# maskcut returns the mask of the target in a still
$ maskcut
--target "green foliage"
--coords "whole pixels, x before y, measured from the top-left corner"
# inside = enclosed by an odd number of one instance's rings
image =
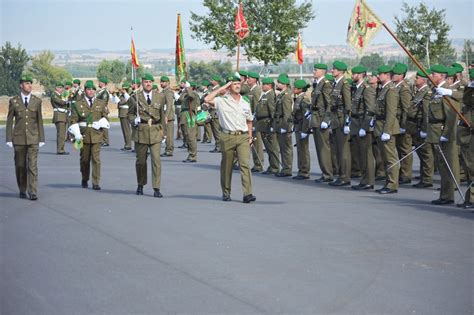
[[[129,82],[133,81],[132,80],[132,66],[131,61],[128,61],[127,65],[126,66],[126,80]],[[143,67],[141,64],[138,69],[133,69],[133,72],[134,78],[141,78],[145,72]]]
[[[125,77],[126,67],[125,63],[124,63],[119,60],[114,60],[110,61],[103,59],[97,69],[97,78],[104,77],[108,78],[112,82],[116,84],[121,83],[124,77]]]
[[[190,81],[194,81],[198,83],[205,79],[209,80],[212,75],[217,74],[221,76],[221,77],[225,77],[231,73],[232,73],[232,64],[228,61],[223,63],[219,61],[203,62],[204,61],[199,62],[191,61],[188,65],[188,72]]]
[[[64,64],[63,68],[70,73],[75,78],[90,78],[94,77],[97,73],[97,66],[95,65],[89,65],[77,64],[69,63],[65,65]]]
[[[384,64],[384,60],[380,55],[376,53],[372,53],[371,55],[367,56],[363,56],[360,61],[360,64],[366,67],[369,72],[371,72],[375,70],[379,67]]]
[[[2,46],[0,53],[0,95],[7,95],[11,96],[19,93],[19,81],[22,75],[25,66],[29,60],[29,57],[25,49],[23,49],[19,44],[17,48],[12,47],[11,42],[6,42],[4,46]]]
[[[266,65],[271,63],[276,64],[285,59],[287,55],[295,51],[298,32],[306,26],[314,17],[312,10],[312,1],[304,0],[300,5],[296,5],[296,0],[282,0],[278,1],[262,0],[243,0],[244,14],[248,23],[250,32],[248,37],[240,43],[248,60],[253,59],[261,61]],[[204,0],[202,4],[209,9],[209,14],[201,16],[191,12],[190,27],[193,33],[192,37],[207,44],[211,44],[213,50],[227,49],[230,55],[235,55],[238,41],[233,31],[234,27],[235,15],[237,11],[237,2],[225,0]]]
[[[396,33],[399,38],[414,55],[418,60],[427,64],[444,63],[448,63],[455,58],[455,52],[448,37],[450,26],[446,21],[445,10],[429,9],[426,4],[420,3],[416,6],[410,6],[406,3],[402,4],[402,11],[405,17],[401,18],[395,15]],[[428,46],[429,57],[427,53]]]
[[[43,51],[39,53],[39,54],[32,58],[32,62],[31,67],[28,69],[44,88],[46,95],[50,95],[54,90],[56,82],[63,82],[66,80],[72,80],[72,75],[63,68],[56,66],[52,65],[52,61],[54,60],[54,54],[50,51]]]

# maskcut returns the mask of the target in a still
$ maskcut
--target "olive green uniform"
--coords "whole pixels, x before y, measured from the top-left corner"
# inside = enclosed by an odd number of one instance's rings
[[[464,167],[469,186],[465,194],[465,203],[474,203],[474,188],[472,183],[474,179],[474,125],[474,83],[471,83],[471,86],[466,86],[464,90],[462,113],[471,126],[470,128],[462,121],[459,122],[459,126],[457,128],[457,144],[460,145],[461,153],[464,163],[463,167]]]
[[[215,148],[212,152],[220,152],[220,133],[221,129],[218,118],[216,110],[214,107],[210,107],[209,111],[211,118],[210,124],[215,143]],[[219,85],[217,85],[211,88],[211,92],[219,88]]]
[[[273,130],[272,125],[272,121],[274,116],[276,96],[275,91],[273,89],[262,93],[257,104],[255,114],[255,130],[261,134],[262,140],[268,155],[269,165],[266,172],[274,174],[278,173],[280,168],[280,162],[279,158],[280,154],[279,146],[276,134]]]
[[[310,122],[311,117],[310,114],[311,100],[304,91],[294,98],[294,104],[292,113],[294,126],[297,154],[298,176],[307,177],[309,178],[310,174],[310,161],[309,144]]]
[[[199,95],[193,91],[188,91],[182,95],[183,97],[181,108],[180,119],[180,123],[182,126],[183,134],[185,134],[186,144],[188,152],[187,160],[196,161],[197,153],[197,125],[195,121],[195,117],[197,113],[197,108],[199,107],[200,101]]]
[[[292,176],[293,149],[292,142],[292,124],[293,120],[292,115],[293,100],[290,88],[283,91],[276,97],[275,110],[273,122],[273,128],[276,132],[280,150],[282,167],[281,171],[281,175],[288,176]]]
[[[350,134],[344,134],[343,128],[347,125],[351,110],[351,93],[350,86],[342,76],[338,82],[334,81],[333,83],[333,87],[329,96],[327,112],[326,113],[325,120],[330,126],[333,136],[335,151],[333,153],[337,160],[339,177],[335,183],[350,183],[351,171],[351,161],[349,140],[350,138]]]
[[[316,86],[314,87],[311,95],[312,99],[311,114],[311,127],[313,131],[314,142],[318,159],[318,163],[322,173],[321,180],[330,181],[333,179],[333,169],[331,157],[330,132],[330,128],[322,129],[320,128],[321,124],[324,120],[325,115],[328,110],[327,100],[329,100],[329,96],[332,90],[332,83],[324,78],[321,78],[319,82],[315,82]]]
[[[128,101],[130,97],[129,95],[127,99],[127,97],[123,94],[119,96],[119,102],[117,103],[118,111],[118,115],[124,140],[124,149],[127,150],[131,150],[131,126],[130,122],[128,118],[128,112],[129,108]]]
[[[103,139],[103,129],[95,130],[97,129],[92,128],[92,123],[98,121],[103,117],[107,118],[108,114],[107,106],[105,101],[95,98],[94,99],[91,107],[89,100],[84,97],[71,106],[71,125],[78,123],[83,137],[83,146],[80,151],[80,168],[83,182],[89,181],[91,171],[90,169],[92,164],[92,184],[98,186],[100,181],[101,164],[100,155],[100,149]]]
[[[202,143],[210,143],[212,140],[212,132],[211,123],[210,121],[206,121],[204,125],[204,132],[202,140]],[[205,97],[209,94],[209,90],[207,89],[203,94],[201,97],[201,110],[209,112],[210,108],[210,106],[206,103],[204,101]]]
[[[355,146],[359,148],[358,152],[359,156],[358,158],[360,167],[361,175],[360,185],[374,185],[375,181],[375,162],[372,149],[372,144],[374,140],[373,127],[375,110],[376,94],[375,89],[362,82],[360,85],[356,86],[352,96],[352,108],[350,128],[351,135]],[[365,131],[365,136],[360,134],[361,129]]]
[[[161,93],[165,103],[164,104],[167,122],[166,123],[166,145],[165,152],[167,156],[172,156],[174,151],[174,130],[175,114],[174,97],[174,93],[168,86],[165,90],[164,88]]]
[[[106,105],[107,115],[109,112],[108,106],[109,98],[109,93],[106,87],[103,88],[97,91],[96,96],[97,99],[104,100]],[[103,144],[108,145],[109,145],[109,134],[108,129],[104,129],[103,132]]]
[[[252,150],[252,154],[254,166],[254,170],[259,172],[263,171],[263,167],[265,166],[260,163],[264,163],[264,157],[262,136],[260,131],[257,131],[254,126],[254,131],[253,135],[254,139],[253,144],[254,150]],[[256,113],[256,108],[262,92],[261,88],[256,84],[250,88],[248,96],[250,103],[252,113]],[[256,124],[256,119],[253,123]]]
[[[24,193],[28,190],[30,196],[37,194],[37,184],[38,172],[37,163],[39,142],[45,142],[42,114],[42,106],[41,99],[32,94],[26,107],[21,95],[13,96],[9,101],[9,107],[6,124],[6,142],[12,142],[14,147],[14,152],[15,170],[17,183],[20,193]]]
[[[152,90],[149,105],[144,95],[143,91],[137,91],[137,97],[130,98],[129,119],[134,126],[132,132],[132,138],[135,143],[136,157],[136,168],[137,182],[139,186],[145,186],[147,183],[147,158],[149,150],[151,156],[152,176],[152,185],[153,189],[160,189],[161,181],[161,163],[160,156],[161,142],[164,136],[163,132],[165,127],[164,95],[158,93],[158,91]],[[140,123],[135,126],[135,119],[137,116],[137,104],[138,106],[138,115],[140,118]]]
[[[399,183],[399,172],[398,155],[396,147],[396,138],[395,136],[399,134],[400,128],[397,116],[397,109],[399,105],[399,94],[394,85],[393,82],[388,82],[380,91],[377,97],[375,111],[376,117],[374,135],[382,152],[385,169],[391,168],[386,171],[386,181],[384,187],[393,190],[397,190]],[[390,135],[390,139],[386,141],[381,141],[381,135],[384,133]]]
[[[65,152],[64,148],[66,137],[66,128],[68,120],[68,107],[69,103],[63,100],[60,94],[54,91],[51,96],[51,102],[53,109],[53,120],[52,120],[56,127],[57,135],[56,134],[57,142],[57,153],[60,154]]]
[[[412,105],[412,93],[409,86],[405,81],[401,81],[400,83],[395,86],[399,93],[399,104],[397,113],[397,117],[399,120],[401,131],[396,138],[396,143],[399,159],[401,159],[408,155],[411,152],[413,144],[412,137],[410,133],[406,132],[407,126],[407,114],[409,110]],[[412,177],[413,159],[413,154],[410,155],[400,162],[400,171],[399,180],[407,183],[411,182]],[[403,129],[405,131],[402,133]]]

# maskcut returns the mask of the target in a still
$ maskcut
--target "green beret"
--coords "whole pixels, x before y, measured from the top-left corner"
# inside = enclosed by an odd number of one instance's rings
[[[153,83],[154,79],[153,75],[149,73],[145,73],[142,78],[142,80],[152,81]]]
[[[248,77],[249,75],[249,73],[248,72],[244,70],[240,70],[239,73],[240,76],[244,76]]]
[[[124,82],[122,85],[123,90],[124,89],[126,89],[130,88],[130,84],[128,82]]]
[[[219,75],[215,74],[216,75],[212,75],[211,78],[212,81],[218,81],[218,82],[222,81],[222,79]]]
[[[253,78],[258,80],[260,77],[260,75],[258,73],[254,72],[248,72],[248,77]]]
[[[361,65],[360,65],[353,67],[351,70],[353,74],[355,74],[366,73],[367,71],[365,67]]]
[[[461,64],[457,63],[453,63],[451,66],[456,69],[456,73],[462,73],[464,70],[463,66]]]
[[[290,81],[288,75],[285,73],[279,75],[277,81],[282,84],[289,85],[290,85]]]
[[[72,86],[73,85],[72,81],[68,80],[66,82],[65,80],[65,85],[68,86]]]
[[[205,79],[204,79],[201,84],[202,86],[206,86],[206,87],[210,85],[210,84],[209,80]]]
[[[474,79],[474,68],[470,68],[472,69],[469,69],[469,75],[470,79]]]
[[[137,78],[133,80],[133,83],[138,84],[142,83],[140,82],[142,81],[138,78]]]
[[[189,83],[190,87],[196,88],[197,87],[197,83],[193,81],[192,81],[190,82]]]
[[[187,80],[185,79],[183,79],[179,82],[182,83],[187,83]]]
[[[334,79],[333,75],[329,73],[325,74],[325,76],[326,80],[333,81]]]
[[[92,80],[87,80],[85,83],[84,88],[87,89],[92,89],[96,90],[96,86],[95,88],[94,84]]]
[[[427,78],[427,76],[420,70],[418,70],[416,74],[417,74],[417,76],[425,78]],[[431,74],[431,73],[430,69],[428,69],[425,71],[429,74]]]
[[[352,85],[353,84],[353,80],[351,78],[347,78],[346,81],[349,85]]]
[[[447,75],[450,77],[455,75],[456,74],[456,70],[458,70],[454,67],[450,67],[449,69],[448,67]]]
[[[325,64],[321,63],[317,63],[315,64],[314,65],[314,69],[318,69],[327,70],[328,68],[329,67]]]
[[[393,74],[407,74],[405,73],[409,70],[408,69],[407,65],[400,63],[396,63],[393,68],[392,70]]]
[[[347,66],[344,62],[340,61],[334,61],[333,64],[333,68],[337,69],[335,70],[343,71],[347,71]]]
[[[274,85],[274,81],[273,79],[269,77],[265,77],[264,79],[263,77],[262,84],[270,84]]]
[[[64,87],[64,84],[61,82],[56,82],[55,87]]]
[[[158,85],[154,84],[153,83],[152,88],[153,90],[157,90],[158,89]]]
[[[240,78],[239,78],[235,75],[231,74],[233,75],[229,75],[226,80],[228,82],[240,82]]]
[[[384,73],[390,73],[392,72],[392,68],[388,65],[384,65],[380,66],[377,70],[377,71],[379,74]]]
[[[33,83],[33,79],[31,75],[22,75],[20,79],[20,83],[24,82],[28,82]]]
[[[309,87],[309,85],[305,80],[299,79],[294,82],[294,87],[300,89],[304,89]]]
[[[437,65],[433,65],[430,69],[432,72],[439,73],[443,73],[447,74],[448,72],[447,66],[446,68],[445,66],[440,64],[435,64]]]
[[[81,84],[81,80],[79,79],[74,79],[73,82],[73,84]]]
[[[170,82],[169,77],[165,76],[161,76],[160,79],[161,82],[169,82],[169,80]]]
[[[375,70],[374,71],[373,70],[371,74],[372,76],[376,76],[380,73],[376,70]]]
[[[99,82],[107,84],[109,82],[107,77],[100,77],[99,80]]]
[[[219,82],[219,86],[222,87],[226,85],[228,83],[226,81],[222,80],[220,81]]]

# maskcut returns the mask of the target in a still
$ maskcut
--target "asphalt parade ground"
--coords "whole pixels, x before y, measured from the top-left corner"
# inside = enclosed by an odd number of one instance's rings
[[[313,145],[311,145],[312,169],[311,180],[301,181],[259,174],[252,176],[256,203],[243,204],[239,173],[234,171],[231,202],[222,202],[219,178],[220,154],[209,153],[214,144],[198,144],[198,163],[186,164],[180,162],[188,156],[185,149],[175,149],[174,157],[162,158],[162,199],[154,198],[150,183],[144,189],[144,196],[136,196],[135,154],[119,150],[123,145],[120,127],[114,123],[110,132],[111,146],[102,149],[101,191],[80,188],[79,152],[68,143],[65,148],[72,154],[65,156],[56,155],[54,125],[45,126],[47,143],[39,153],[38,201],[19,199],[14,170],[13,151],[2,143],[0,149],[0,314],[261,314],[473,314],[474,305],[474,245],[473,213],[455,206],[432,206],[429,201],[438,198],[439,176],[435,177],[435,188],[415,189],[408,185],[400,187],[398,194],[379,195],[372,191],[354,191],[347,187],[337,188],[313,182],[320,176]],[[5,139],[5,127],[0,128],[0,139]]]

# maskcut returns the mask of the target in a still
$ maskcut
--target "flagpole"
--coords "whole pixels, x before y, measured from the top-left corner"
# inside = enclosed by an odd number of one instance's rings
[[[237,43],[238,41],[237,46],[237,64],[236,69],[237,67],[237,72],[239,71],[240,55],[240,38],[238,35]]]
[[[303,79],[303,66],[304,65],[300,64],[300,79]]]
[[[433,85],[435,87],[437,86],[431,77],[424,68],[422,64],[420,64],[418,60],[413,55],[398,38],[394,32],[384,23],[386,22],[382,22],[382,25],[395,40],[415,64],[423,73]],[[450,107],[459,117],[464,123],[466,126],[471,127],[470,123],[469,123],[459,110],[453,105],[448,97],[444,96],[443,95],[443,99],[447,102]]]

